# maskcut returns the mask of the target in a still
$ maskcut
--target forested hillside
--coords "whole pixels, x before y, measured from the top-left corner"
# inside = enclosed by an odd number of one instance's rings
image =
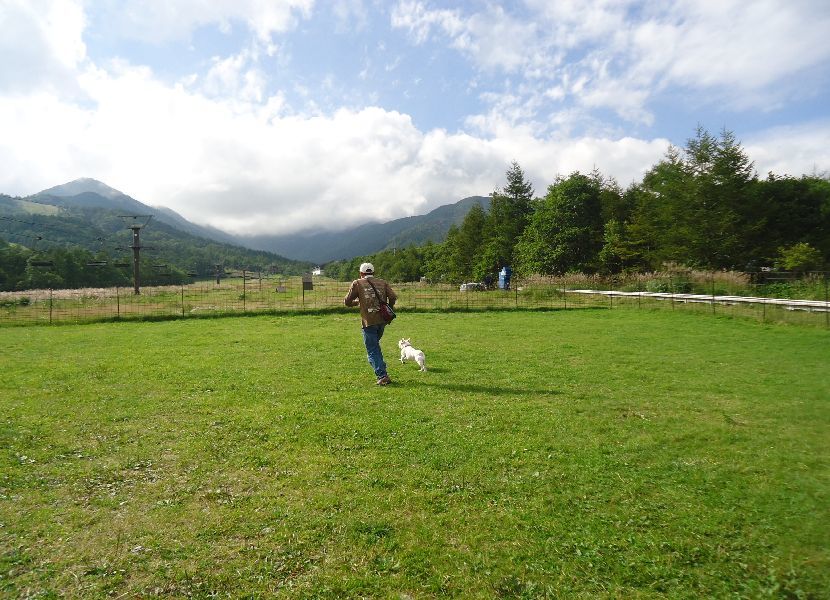
[[[118,211],[94,206],[59,207],[46,203],[0,195],[0,291],[49,287],[64,288],[130,285],[132,281],[132,232]],[[213,277],[217,269],[244,269],[296,274],[309,270],[311,264],[287,259],[268,252],[251,250],[198,237],[150,218],[140,232],[141,279],[145,286],[184,282],[196,277]]]
[[[624,189],[598,171],[557,177],[548,187],[544,196],[536,197],[520,166],[515,161],[506,174],[507,186],[492,193],[489,212],[473,206],[460,226],[451,228],[443,243],[395,252],[385,252],[326,265],[326,274],[347,280],[356,276],[358,264],[366,259],[374,262],[378,274],[397,281],[409,281],[424,276],[433,281],[457,282],[495,277],[502,266],[510,264],[518,275],[552,275],[573,272],[614,274],[623,271],[655,271],[670,263],[711,270],[731,269],[751,272],[766,266],[796,271],[825,269],[830,252],[830,182],[826,175],[789,176],[771,174],[759,179],[750,158],[731,132],[725,130],[717,137],[700,127],[683,148],[670,147],[663,159],[649,170],[641,181]]]

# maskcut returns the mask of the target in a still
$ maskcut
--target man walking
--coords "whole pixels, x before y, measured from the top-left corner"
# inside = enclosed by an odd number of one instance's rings
[[[361,263],[360,268],[360,278],[353,281],[344,300],[345,305],[350,307],[359,305],[361,314],[363,338],[367,353],[368,360],[377,378],[377,385],[387,385],[392,382],[388,375],[381,348],[380,343],[385,327],[385,323],[379,311],[381,300],[393,307],[397,297],[395,293],[386,281],[374,277],[374,266],[370,263]]]

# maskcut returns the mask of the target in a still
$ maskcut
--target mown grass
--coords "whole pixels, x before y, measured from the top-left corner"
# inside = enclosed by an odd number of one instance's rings
[[[830,338],[822,331],[665,312],[571,310],[540,313],[404,314],[388,328],[383,344],[395,385],[378,389],[366,362],[356,315],[282,316],[5,329],[0,354],[0,595],[11,597],[191,597],[568,598],[827,597],[830,593],[828,422]],[[427,352],[428,374],[397,362],[396,340],[404,335]]]

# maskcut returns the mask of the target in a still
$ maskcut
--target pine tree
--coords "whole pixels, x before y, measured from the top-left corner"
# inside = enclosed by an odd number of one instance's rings
[[[470,208],[458,232],[458,252],[461,278],[467,280],[474,278],[474,267],[477,259],[480,254],[483,241],[483,234],[487,218],[487,214],[481,205],[477,203]]]
[[[474,268],[475,279],[482,280],[488,275],[495,276],[502,267],[513,263],[513,251],[532,214],[533,190],[532,185],[527,181],[523,171],[516,161],[513,161],[510,168],[506,173],[507,185],[503,190],[495,190],[491,195],[490,210],[483,229],[483,243]]]
[[[757,182],[753,165],[731,132],[724,130],[718,140],[700,125],[682,150],[671,147],[664,158],[646,174],[641,185],[635,186],[633,210],[626,229],[630,237],[628,244],[640,254],[647,265],[655,269],[670,261],[705,268],[729,268],[745,266],[753,253],[747,241],[758,225],[756,203],[754,199]]]

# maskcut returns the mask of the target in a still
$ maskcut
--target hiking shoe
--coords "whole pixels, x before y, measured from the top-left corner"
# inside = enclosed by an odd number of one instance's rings
[[[388,375],[384,375],[377,380],[377,385],[384,386],[389,384],[392,382]]]

